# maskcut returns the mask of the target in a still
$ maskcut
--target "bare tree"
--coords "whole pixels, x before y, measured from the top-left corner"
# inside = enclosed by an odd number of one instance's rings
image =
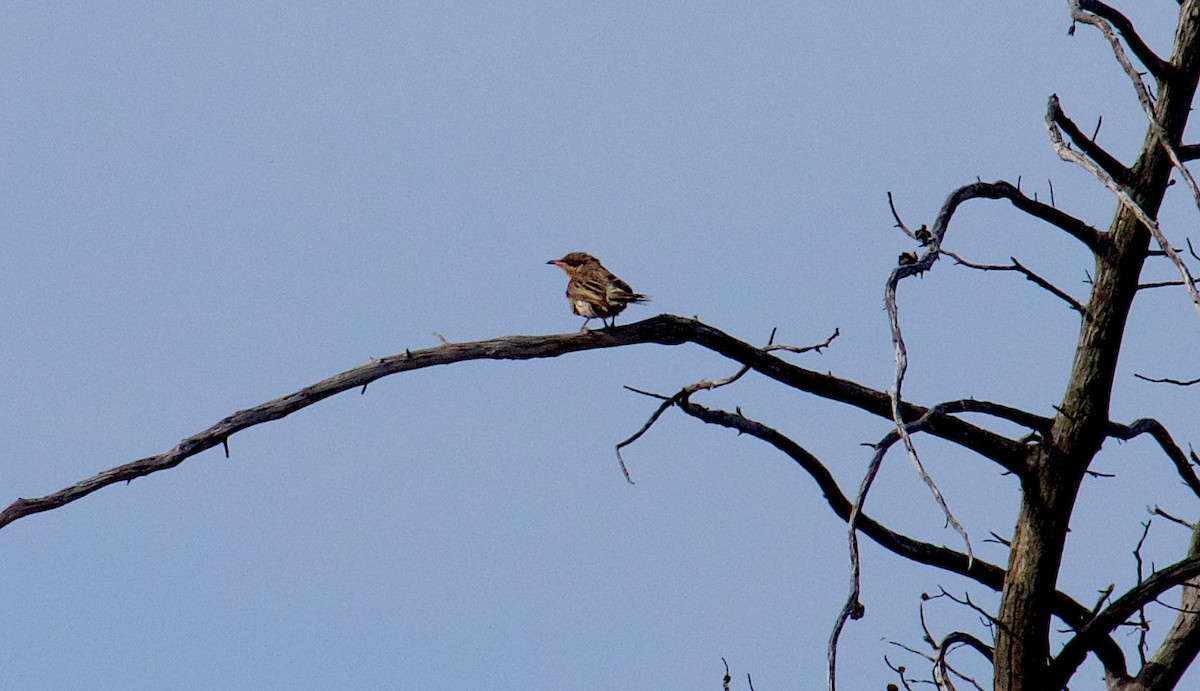
[[[1084,660],[1093,655],[1104,667],[1108,689],[1127,691],[1173,689],[1200,651],[1200,525],[1156,512],[1193,530],[1190,548],[1175,563],[1145,575],[1139,570],[1139,584],[1122,594],[1107,592],[1092,608],[1057,590],[1065,541],[1079,489],[1104,441],[1149,435],[1189,489],[1200,498],[1199,456],[1184,452],[1161,423],[1149,418],[1123,423],[1108,419],[1118,359],[1133,301],[1138,292],[1169,284],[1180,286],[1200,310],[1200,297],[1185,254],[1173,246],[1155,219],[1175,173],[1200,207],[1200,191],[1184,164],[1200,157],[1200,144],[1183,141],[1200,76],[1200,0],[1182,0],[1171,54],[1161,58],[1139,36],[1130,20],[1114,8],[1094,0],[1069,1],[1071,25],[1086,24],[1109,44],[1147,118],[1144,142],[1134,162],[1122,162],[1079,128],[1052,94],[1044,117],[1051,144],[1060,157],[1085,169],[1113,194],[1119,203],[1109,227],[1103,231],[1005,181],[969,183],[951,192],[932,223],[911,230],[893,205],[897,227],[921,245],[918,252],[906,253],[884,284],[896,362],[895,377],[887,392],[782,360],[780,353],[824,348],[834,339],[804,349],[773,343],[757,347],[695,319],[663,315],[629,325],[570,335],[512,336],[403,352],[341,373],[289,395],[231,415],[166,452],[121,465],[44,497],[17,500],[0,513],[0,528],[25,516],[63,506],[103,487],[173,467],[206,449],[227,444],[230,436],[246,428],[283,417],[337,393],[365,387],[383,376],[467,360],[552,358],[578,351],[652,343],[665,345],[696,344],[738,363],[740,370],[726,379],[701,381],[664,396],[644,427],[617,447],[617,453],[643,434],[665,412],[674,408],[706,424],[729,428],[773,446],[809,475],[826,497],[830,510],[848,523],[854,586],[829,640],[829,687],[835,687],[837,640],[847,620],[859,618],[857,540],[860,533],[901,558],[965,577],[1001,594],[998,611],[988,612],[965,599],[988,623],[994,640],[988,643],[967,632],[954,632],[938,640],[926,628],[932,681],[941,689],[974,682],[957,673],[946,659],[950,649],[967,646],[992,662],[994,689],[1064,689]],[[999,403],[970,399],[919,405],[902,398],[907,352],[897,306],[899,281],[933,270],[943,256],[981,271],[1014,271],[1066,303],[1080,318],[1079,336],[1067,383],[1053,416],[1044,416]],[[858,491],[851,495],[842,489],[822,461],[783,433],[740,412],[710,408],[693,401],[695,393],[730,384],[751,370],[782,385],[889,420],[895,427],[874,445],[874,460]],[[1089,296],[1079,301],[1015,259],[1007,266],[968,262],[944,247],[952,219],[961,204],[978,199],[1001,200],[1077,240],[1094,256]],[[1001,541],[1010,548],[1007,566],[976,558],[969,538],[947,506],[933,478],[924,471],[914,438],[922,433],[944,439],[987,460],[1019,480],[1021,491],[1015,530]],[[900,444],[961,537],[961,550],[905,536],[862,512],[863,503],[883,456]],[[1117,627],[1138,621],[1143,607],[1182,585],[1175,621],[1156,650],[1134,668],[1112,637]],[[1178,281],[1142,283],[1143,265],[1152,256],[1165,256],[1181,275]],[[965,412],[1005,421],[1028,430],[1021,438],[1006,436],[961,417]],[[1050,649],[1055,618],[1071,630],[1071,637],[1058,651]],[[1196,379],[1150,379],[1187,386]],[[910,682],[903,667],[895,667],[905,688]],[[1200,260],[1189,241],[1190,258]]]

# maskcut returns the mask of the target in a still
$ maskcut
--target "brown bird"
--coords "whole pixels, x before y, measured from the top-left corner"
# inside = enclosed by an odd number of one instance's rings
[[[650,301],[648,296],[634,292],[628,284],[610,272],[594,257],[583,252],[572,252],[559,259],[546,262],[560,267],[569,277],[566,296],[573,312],[585,318],[581,331],[586,331],[588,322],[594,318],[599,318],[608,326],[615,326],[615,317],[630,303],[640,303]],[[612,318],[611,324],[604,320]]]

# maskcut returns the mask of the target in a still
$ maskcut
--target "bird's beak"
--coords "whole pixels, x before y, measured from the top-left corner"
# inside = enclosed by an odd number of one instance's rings
[[[557,259],[553,259],[555,260],[550,260],[546,262],[549,265],[553,265],[558,266],[561,268],[563,266],[561,260]]]

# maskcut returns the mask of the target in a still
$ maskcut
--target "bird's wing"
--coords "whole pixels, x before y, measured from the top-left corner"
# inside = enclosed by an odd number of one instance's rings
[[[568,296],[572,299],[580,299],[594,304],[602,308],[606,308],[608,304],[608,291],[604,281],[598,278],[590,277],[577,277],[568,283]]]

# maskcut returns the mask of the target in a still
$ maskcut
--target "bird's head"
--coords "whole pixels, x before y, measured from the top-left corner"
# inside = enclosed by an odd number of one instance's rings
[[[599,264],[598,260],[589,254],[582,252],[572,252],[560,258],[548,261],[547,264],[551,264],[559,267],[569,274],[581,267],[591,264]]]

